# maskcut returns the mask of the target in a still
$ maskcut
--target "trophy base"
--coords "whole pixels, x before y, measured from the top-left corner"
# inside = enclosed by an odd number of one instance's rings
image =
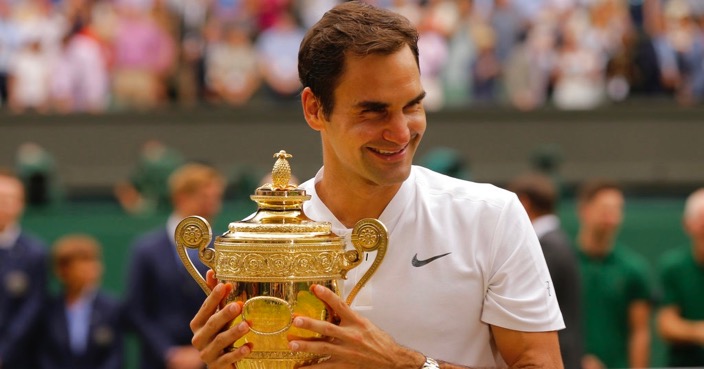
[[[247,357],[236,364],[237,369],[293,369],[317,363],[326,360],[328,356],[322,356],[309,353],[297,352],[267,351],[254,351]]]

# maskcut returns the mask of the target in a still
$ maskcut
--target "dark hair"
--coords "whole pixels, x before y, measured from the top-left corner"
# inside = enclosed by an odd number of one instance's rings
[[[557,192],[556,187],[552,180],[546,176],[536,173],[531,173],[519,177],[515,179],[509,184],[508,189],[520,197],[522,196],[526,197],[536,212],[541,215],[550,214],[555,211],[557,200]]]
[[[399,14],[356,1],[341,4],[328,11],[307,33],[301,43],[298,56],[298,69],[300,81],[304,87],[309,87],[321,104],[323,114],[328,118],[334,107],[334,91],[343,72],[346,55],[363,56],[374,54],[388,55],[400,50],[406,45],[410,47],[418,66],[418,33],[412,24],[404,17]]]
[[[585,182],[579,189],[577,193],[578,204],[582,205],[587,203],[594,199],[600,192],[607,190],[616,190],[620,192],[623,191],[620,185],[613,181],[605,179],[596,179]]]

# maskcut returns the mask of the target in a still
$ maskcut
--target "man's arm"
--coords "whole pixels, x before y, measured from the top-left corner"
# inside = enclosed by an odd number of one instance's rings
[[[704,345],[704,321],[693,321],[684,319],[681,317],[679,308],[675,305],[669,305],[660,309],[657,318],[657,328],[659,333],[665,341],[676,343],[684,343]]]
[[[496,326],[492,326],[492,332],[498,349],[504,359],[511,368],[563,368],[563,365],[559,348],[557,331],[543,332],[525,332],[512,330]]]
[[[355,312],[338,296],[330,290],[321,286],[315,286],[311,289],[315,295],[329,306],[340,318],[339,326],[323,321],[301,316],[295,318],[293,324],[298,327],[316,332],[330,339],[326,341],[317,341],[292,339],[289,346],[294,351],[301,351],[332,356],[329,360],[310,366],[317,369],[334,368],[342,363],[348,368],[364,368],[368,367],[398,369],[420,369],[426,358],[423,354],[398,345],[389,335]],[[530,368],[563,369],[559,348],[557,332],[523,332],[492,326],[492,332],[500,353],[509,366],[513,368]],[[441,369],[468,369],[468,367],[440,361]]]
[[[629,344],[629,363],[632,368],[645,368],[649,366],[650,352],[650,339],[649,320],[651,308],[649,302],[642,300],[637,300],[630,304],[629,309],[629,323],[630,327]]]

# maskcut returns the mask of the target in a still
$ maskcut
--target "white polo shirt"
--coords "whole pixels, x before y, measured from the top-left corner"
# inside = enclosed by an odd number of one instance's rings
[[[490,333],[490,325],[531,332],[560,330],[564,325],[541,248],[526,213],[514,194],[491,185],[468,182],[442,175],[414,165],[410,175],[379,218],[389,230],[389,244],[384,261],[353,302],[352,308],[390,334],[400,344],[419,351],[430,357],[473,367],[506,367],[505,363],[496,348]],[[351,230],[341,224],[317,196],[314,184],[322,179],[324,168],[314,178],[301,185],[313,198],[304,204],[304,211],[312,220],[332,222],[332,231],[348,240]],[[343,284],[343,297],[347,295],[373,262],[376,253],[370,253],[362,264],[348,273],[348,278]]]

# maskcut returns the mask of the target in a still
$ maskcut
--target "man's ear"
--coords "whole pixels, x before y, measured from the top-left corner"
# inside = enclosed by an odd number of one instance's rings
[[[303,89],[301,95],[301,99],[304,116],[309,126],[313,129],[317,131],[321,131],[324,126],[324,117],[322,109],[322,106],[317,98],[309,87]]]

